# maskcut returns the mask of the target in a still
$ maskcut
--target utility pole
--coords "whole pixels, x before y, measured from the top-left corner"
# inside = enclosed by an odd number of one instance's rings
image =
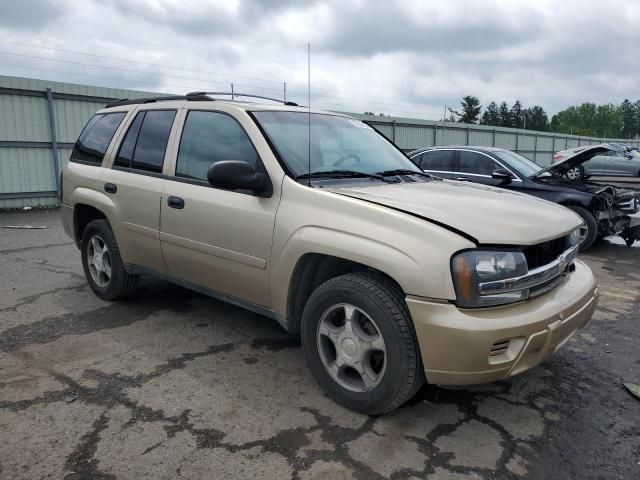
[[[283,98],[284,102],[288,101],[285,99],[287,98],[286,95],[286,82],[283,82]]]
[[[231,99],[233,102],[234,98],[234,86],[232,82],[231,84]]]
[[[443,123],[442,142],[443,147],[445,144],[445,139],[446,127],[445,123],[446,119],[447,106],[445,105],[444,104]]]

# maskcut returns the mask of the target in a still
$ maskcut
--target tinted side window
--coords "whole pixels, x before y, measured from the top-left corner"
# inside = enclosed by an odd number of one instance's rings
[[[122,143],[114,164],[116,166],[161,173],[168,141],[176,110],[151,110],[138,113],[128,130]]]
[[[145,112],[139,112],[132,123],[121,145],[116,159],[114,165],[125,167],[130,167],[132,160],[141,125],[145,115]]]
[[[499,164],[487,156],[475,152],[465,151],[459,151],[459,170],[461,173],[465,173],[491,176],[494,170],[500,168]]]
[[[258,170],[261,166],[257,153],[246,133],[239,123],[228,115],[216,112],[198,111],[190,111],[186,119],[180,143],[175,174],[177,176],[207,181],[207,172],[212,163],[227,160],[236,160],[245,161]]]
[[[83,130],[74,147],[70,160],[100,164],[103,159],[107,149],[118,127],[125,116],[125,112],[115,112],[117,113],[101,114],[93,116]]]
[[[422,156],[420,167],[424,170],[430,170],[448,172],[453,172],[453,151],[449,150],[434,150],[424,153]]]
[[[146,112],[137,140],[131,166],[135,169],[145,170],[160,173],[162,169],[164,158],[169,136],[175,115],[176,111],[165,111],[154,110]]]

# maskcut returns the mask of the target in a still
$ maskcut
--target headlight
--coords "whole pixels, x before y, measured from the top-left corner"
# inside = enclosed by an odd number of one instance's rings
[[[580,244],[587,234],[587,229],[586,224],[583,223],[583,225],[573,231],[569,235],[569,243],[572,247]]]
[[[452,259],[452,275],[457,298],[457,305],[468,308],[492,306],[516,302],[527,299],[529,295],[529,288],[492,294],[481,294],[479,287],[481,283],[497,281],[503,281],[523,276],[528,273],[527,261],[523,253],[515,251],[511,252],[484,250],[472,250],[457,254]]]

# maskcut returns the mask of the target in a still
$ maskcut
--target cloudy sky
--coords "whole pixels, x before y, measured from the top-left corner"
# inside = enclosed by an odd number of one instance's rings
[[[455,0],[394,1],[318,0],[3,0],[0,18],[0,74],[124,88],[177,93],[195,90],[228,90],[232,82],[236,91],[282,97],[283,83],[287,82],[288,97],[306,103],[307,56],[306,43],[312,44],[312,106],[352,112],[374,111],[403,116],[440,119],[445,105],[457,107],[463,94],[477,95],[485,106],[492,100],[541,105],[551,114],[571,105],[587,101],[602,103],[640,99],[640,1],[636,0]]]

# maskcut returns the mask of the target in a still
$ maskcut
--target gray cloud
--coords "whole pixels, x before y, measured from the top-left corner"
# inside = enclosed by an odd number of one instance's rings
[[[448,53],[453,52],[470,52],[495,49],[524,42],[529,38],[537,38],[543,33],[544,13],[521,4],[517,21],[505,21],[506,8],[498,6],[498,2],[482,2],[482,9],[478,9],[478,2],[458,2],[458,15],[443,15],[442,2],[424,2],[414,11],[402,11],[399,7],[406,2],[369,2],[336,8],[333,13],[331,30],[321,43],[322,48],[346,55],[361,55],[366,56],[399,51]],[[526,18],[527,24],[525,37],[522,22]]]
[[[640,95],[640,64],[637,60],[637,47],[640,43],[640,4],[633,0],[578,0],[521,2],[502,0],[440,2],[428,1],[321,0],[301,2],[296,0],[157,0],[116,0],[84,2],[80,9],[71,1],[25,0],[0,17],[0,38],[24,45],[8,47],[0,43],[0,73],[177,93],[199,89],[227,89],[233,81],[236,90],[279,96],[286,80],[289,97],[306,103],[306,42],[312,42],[312,104],[321,108],[360,112],[364,110],[439,119],[445,105],[456,106],[463,95],[476,94],[486,106],[491,100],[512,102],[519,98],[526,105],[541,104],[550,113],[584,101],[619,102],[626,97],[636,100]],[[83,56],[67,51],[50,51],[42,46],[98,54],[112,59]],[[44,59],[12,58],[1,54],[6,49]],[[78,61],[96,66],[66,64],[60,60]],[[22,70],[8,64],[30,67]],[[55,20],[55,28],[44,29]]]
[[[18,31],[22,30],[31,31],[39,29],[55,22],[57,18],[62,14],[64,9],[51,0],[20,0],[11,2],[11,5],[4,5],[0,18],[0,26],[11,30]]]

